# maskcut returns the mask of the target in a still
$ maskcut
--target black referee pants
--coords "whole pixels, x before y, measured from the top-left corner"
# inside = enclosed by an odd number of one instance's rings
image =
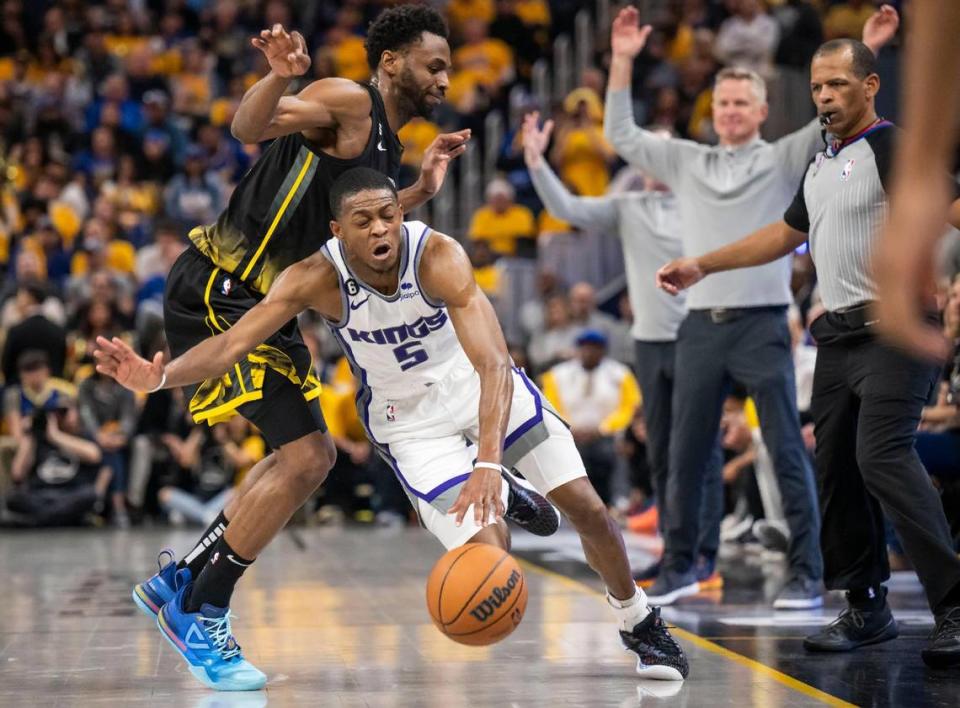
[[[862,322],[853,324],[843,315],[828,313],[812,323],[811,332],[819,344],[811,408],[815,420],[818,493],[822,517],[821,544],[827,589],[866,589],[890,578],[883,515],[891,521],[924,587],[930,607],[936,613],[942,611],[941,603],[960,583],[960,562],[953,550],[950,533],[939,496],[913,447],[921,413],[937,377],[938,369],[879,342]]]

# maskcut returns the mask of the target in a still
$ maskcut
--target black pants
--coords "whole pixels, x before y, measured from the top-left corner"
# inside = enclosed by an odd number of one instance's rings
[[[643,399],[643,409],[647,432],[646,450],[652,485],[658,508],[659,529],[661,536],[665,536],[667,515],[666,497],[673,393],[675,378],[675,362],[676,344],[672,341],[655,342],[635,340],[635,371]],[[719,530],[724,508],[722,473],[723,455],[718,441],[715,445],[704,480],[698,547],[698,553],[712,558],[716,557],[719,544]]]
[[[866,327],[850,327],[840,316],[830,312],[815,321],[810,330],[819,343],[811,409],[815,420],[818,487],[822,517],[821,542],[827,589],[860,589],[877,585],[889,577],[883,514],[891,521],[925,589],[929,605],[936,612],[942,611],[940,604],[960,582],[960,561],[954,552],[941,501],[916,452],[915,439],[921,413],[937,377],[938,369],[877,341]]]
[[[664,563],[684,573],[693,566],[700,529],[703,490],[720,423],[723,401],[733,379],[745,385],[756,403],[763,439],[773,459],[791,538],[787,556],[792,573],[815,579],[821,578],[822,566],[818,544],[818,518],[814,477],[801,435],[796,399],[795,377],[785,307],[747,308],[738,312],[736,318],[716,324],[708,311],[693,310],[683,322],[678,333],[670,445],[667,502],[668,513]]]
[[[590,442],[576,444],[584,463],[588,477],[604,504],[608,505],[612,504],[612,487],[611,483],[614,470],[616,466],[616,454],[613,436],[601,436]]]
[[[10,511],[27,516],[29,525],[40,527],[81,525],[86,515],[94,509],[97,499],[93,484],[83,484],[63,488],[25,489],[17,490],[10,494],[7,500],[7,507]]]

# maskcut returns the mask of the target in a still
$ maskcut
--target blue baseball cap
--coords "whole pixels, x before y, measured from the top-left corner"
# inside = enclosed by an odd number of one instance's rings
[[[607,336],[601,331],[594,329],[586,329],[579,334],[576,340],[577,346],[588,344],[592,344],[606,347],[608,343]]]

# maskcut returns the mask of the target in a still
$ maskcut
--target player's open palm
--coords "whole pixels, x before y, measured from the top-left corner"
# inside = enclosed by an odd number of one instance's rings
[[[674,260],[660,268],[656,274],[656,283],[658,287],[671,294],[675,295],[703,279],[705,275],[695,258],[684,257]]]
[[[425,188],[432,194],[438,192],[444,181],[450,163],[465,152],[471,135],[471,129],[466,129],[455,132],[439,134],[431,143],[425,151],[421,166],[421,179]]]
[[[284,78],[292,78],[304,75],[311,65],[311,59],[307,51],[305,39],[299,32],[288,33],[281,24],[275,24],[271,29],[261,31],[260,35],[251,39],[252,44],[263,52],[273,72]]]
[[[448,513],[456,515],[456,522],[458,526],[462,523],[465,516],[472,505],[475,522],[478,527],[485,527],[504,515],[505,511],[501,495],[501,486],[502,482],[501,473],[497,470],[482,468],[475,468],[462,489],[460,494]]]
[[[868,19],[864,26],[862,37],[864,44],[872,48],[879,48],[889,43],[895,35],[900,23],[899,15],[894,7],[888,4],[884,4]]]
[[[653,28],[649,25],[639,26],[639,12],[635,6],[627,6],[620,11],[614,21],[611,36],[611,48],[614,54],[631,57],[636,57],[644,48],[648,37]]]
[[[535,111],[524,115],[522,130],[522,143],[525,157],[529,166],[532,161],[538,165],[541,157],[549,144],[554,125],[552,120],[546,121],[541,129],[539,125],[540,113]]]
[[[154,389],[163,381],[164,368],[162,352],[157,352],[152,362],[141,357],[126,343],[115,337],[109,340],[103,337],[97,337],[97,347],[94,353],[97,371],[113,378],[123,386],[133,391],[146,392]]]

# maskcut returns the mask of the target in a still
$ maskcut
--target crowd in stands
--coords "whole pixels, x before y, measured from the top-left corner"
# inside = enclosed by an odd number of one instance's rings
[[[163,349],[162,300],[166,272],[185,248],[189,229],[217,218],[236,183],[263,148],[232,139],[229,124],[243,94],[268,68],[248,38],[277,22],[304,34],[313,57],[306,81],[335,75],[364,82],[370,73],[363,46],[364,28],[390,0],[319,3],[294,0],[104,0],[100,2],[2,0],[0,31],[0,265],[5,271],[0,307],[4,395],[0,522],[23,525],[105,522],[123,527],[147,518],[205,525],[249,468],[269,452],[259,434],[240,418],[211,427],[191,423],[179,390],[137,397],[93,371],[91,353],[96,336],[121,337],[148,357]],[[537,106],[530,85],[533,64],[550,55],[557,34],[572,33],[574,15],[583,5],[572,0],[453,0],[441,4],[449,23],[454,70],[446,102],[431,121],[417,118],[402,129],[404,180],[413,181],[425,148],[439,132],[467,127],[483,142],[483,119],[492,108],[503,111],[507,130],[496,161],[500,176],[485,186],[485,200],[457,235],[468,246],[479,283],[497,305],[510,262],[534,263],[537,292],[515,308],[517,326],[509,338],[514,359],[539,378],[550,401],[569,420],[592,477],[606,502],[631,514],[649,509],[651,495],[644,454],[643,398],[631,369],[630,305],[623,293],[537,263],[539,255],[557,235],[581,233],[542,208],[523,162],[519,125],[526,111],[539,109],[557,121],[548,158],[565,185],[578,196],[598,196],[636,184],[603,135],[603,100],[610,52],[599,40],[593,66],[577,77],[577,87],[553,106]],[[712,78],[724,65],[748,65],[770,80],[804,71],[823,38],[857,37],[876,4],[865,0],[653,0],[645,4],[655,29],[634,71],[635,120],[691,140],[713,142],[710,114]],[[300,323],[326,386],[321,401],[340,459],[308,517],[398,523],[407,519],[409,506],[395,479],[372,452],[352,405],[356,385],[340,353],[316,317],[306,315]],[[956,475],[960,449],[960,424],[954,394],[960,390],[959,359],[925,418],[921,446],[934,474]],[[733,397],[724,416],[725,482],[744,485],[763,450],[749,401]],[[813,356],[804,325],[816,311],[815,283],[808,259],[798,254],[795,267],[795,341],[801,411]],[[960,335],[960,285],[949,294],[947,326]],[[763,516],[751,493],[735,493],[742,518]],[[804,78],[787,100],[810,108]]]

